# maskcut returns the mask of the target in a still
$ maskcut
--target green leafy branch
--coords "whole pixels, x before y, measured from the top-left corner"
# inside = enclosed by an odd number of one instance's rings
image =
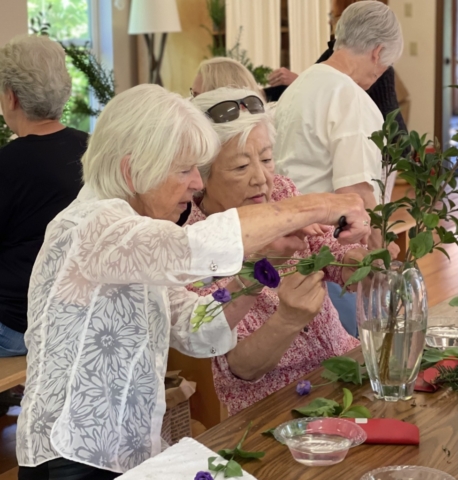
[[[208,469],[213,472],[216,472],[215,478],[220,472],[224,473],[224,478],[239,477],[243,477],[243,471],[241,465],[234,459],[238,458],[247,460],[248,459],[260,459],[265,456],[265,452],[259,451],[252,452],[243,450],[243,444],[253,423],[250,422],[245,431],[241,439],[234,449],[223,449],[218,451],[217,454],[224,459],[229,461],[225,464],[220,463],[218,464],[214,464],[218,457],[210,457],[208,460]]]
[[[353,405],[353,396],[350,390],[343,388],[343,395],[342,404],[330,399],[324,398],[317,398],[311,401],[308,405],[294,409],[293,411],[305,417],[328,417],[351,418],[371,418],[371,415],[369,411],[366,407],[358,405]]]

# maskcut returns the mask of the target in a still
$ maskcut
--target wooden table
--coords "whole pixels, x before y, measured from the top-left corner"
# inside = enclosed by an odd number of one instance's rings
[[[22,383],[24,383],[26,378],[26,356],[19,356],[17,357],[8,357],[0,359],[0,393]]]
[[[314,389],[308,397],[301,397],[295,392],[296,382],[288,386],[214,427],[198,437],[199,441],[214,451],[224,448],[234,448],[250,421],[254,423],[243,447],[248,450],[265,451],[266,455],[262,460],[242,461],[243,468],[260,480],[338,480],[359,480],[364,473],[381,466],[410,464],[427,466],[458,476],[458,394],[448,390],[441,390],[435,393],[415,393],[413,400],[391,403],[378,400],[370,400],[372,393],[369,385],[360,386],[336,383]],[[420,427],[420,446],[370,445],[364,445],[351,449],[343,462],[334,466],[326,467],[306,467],[294,461],[287,447],[280,444],[270,437],[264,436],[260,433],[293,418],[291,409],[304,405],[318,397],[325,397],[341,402],[343,385],[353,392],[355,404],[364,405],[369,409],[374,417],[388,417],[408,421]],[[322,369],[318,369],[307,376],[313,385],[326,382],[320,376]],[[359,348],[347,354],[362,362],[362,354]]]

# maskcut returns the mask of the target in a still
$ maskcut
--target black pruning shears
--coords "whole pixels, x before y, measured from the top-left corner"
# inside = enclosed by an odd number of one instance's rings
[[[345,227],[348,225],[345,216],[341,216],[338,222],[338,227],[334,230],[333,237],[337,239],[344,228]]]

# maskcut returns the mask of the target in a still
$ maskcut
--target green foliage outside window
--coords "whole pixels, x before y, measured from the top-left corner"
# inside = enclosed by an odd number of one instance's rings
[[[83,45],[91,41],[90,28],[89,4],[88,0],[28,0],[28,14],[31,31],[37,33],[44,33],[64,44],[68,42],[77,42]],[[67,125],[88,132],[90,128],[90,117],[82,113],[74,112],[76,103],[81,102],[89,105],[89,86],[87,77],[72,64],[71,59],[67,57],[67,65],[72,81],[72,92],[70,100],[66,106],[62,120]]]

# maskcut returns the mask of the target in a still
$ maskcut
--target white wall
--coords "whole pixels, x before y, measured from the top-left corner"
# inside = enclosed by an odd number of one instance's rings
[[[405,45],[402,57],[394,66],[409,92],[411,104],[408,128],[412,130],[417,130],[420,134],[427,133],[433,138],[434,132],[435,84],[435,56],[436,34],[436,0],[389,0],[389,5],[396,14],[402,26]],[[411,55],[411,42],[417,44],[417,55]],[[410,4],[412,16],[406,18],[406,4]]]
[[[0,0],[0,46],[5,45],[12,38],[17,35],[26,34],[28,30],[27,7],[27,0]]]

